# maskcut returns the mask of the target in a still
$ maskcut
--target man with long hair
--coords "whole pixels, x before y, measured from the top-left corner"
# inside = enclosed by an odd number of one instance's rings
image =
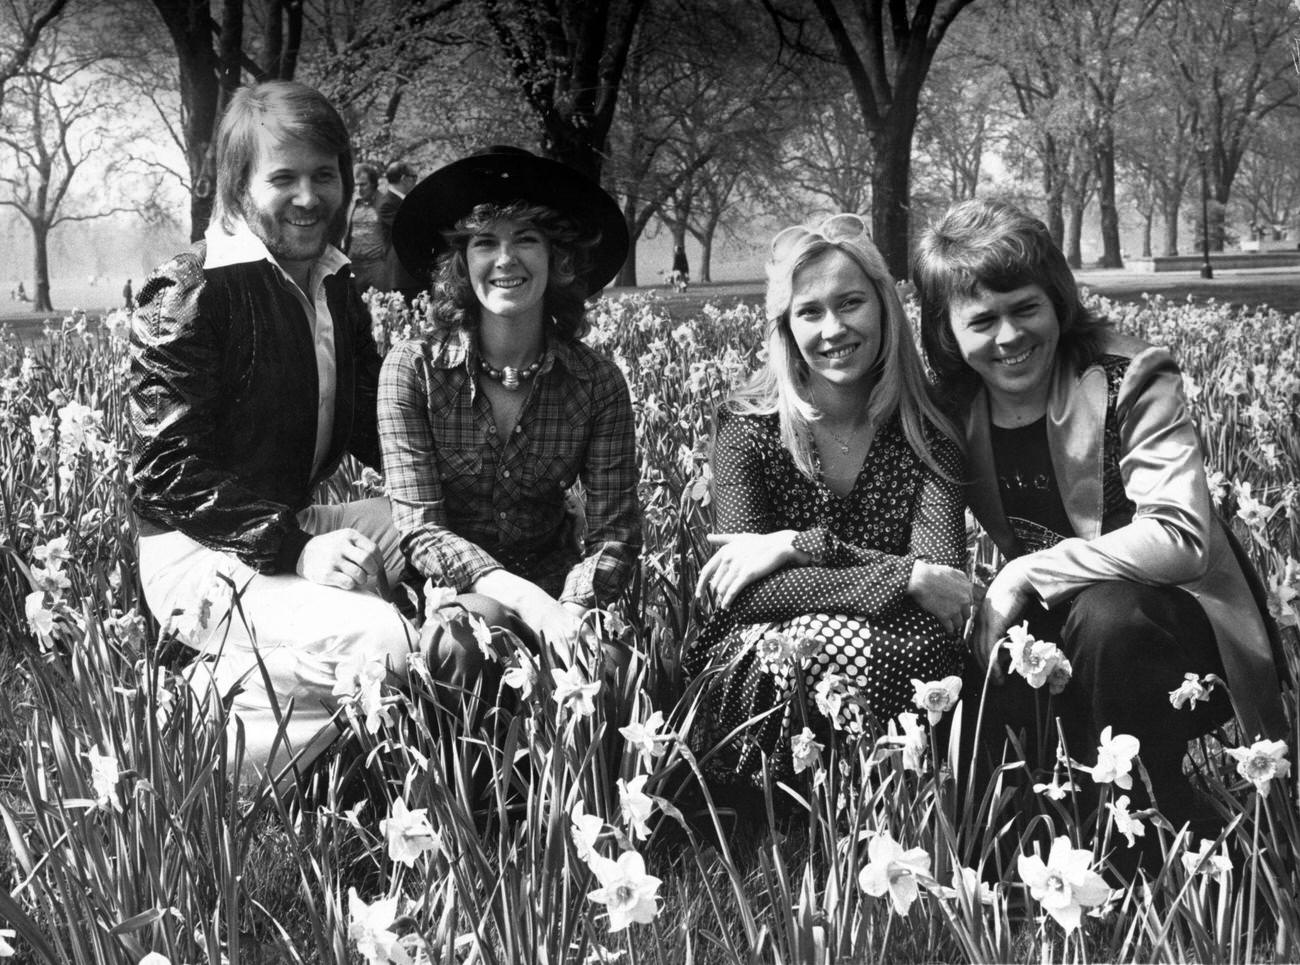
[[[201,654],[189,672],[227,698],[245,726],[245,771],[311,761],[333,738],[340,668],[378,666],[377,674],[404,676],[412,632],[406,621],[375,592],[400,575],[403,564],[386,498],[314,506],[312,493],[349,452],[371,467],[380,464],[375,407],[380,362],[366,310],[353,286],[348,261],[339,249],[354,186],[350,137],[336,110],[320,93],[300,84],[276,81],[242,89],[234,95],[217,135],[217,201],[206,239],[158,269],[142,287],[133,321],[130,412],[135,434],[131,501],[139,534],[139,566],[146,600],[158,621]]]

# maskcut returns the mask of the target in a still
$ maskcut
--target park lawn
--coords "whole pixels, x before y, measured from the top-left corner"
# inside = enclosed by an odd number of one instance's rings
[[[1221,840],[1203,845],[1142,815],[1147,836],[1160,837],[1169,860],[1149,882],[1096,895],[1088,885],[1127,849],[1111,809],[1084,815],[1031,789],[1048,778],[1011,759],[1004,782],[987,795],[960,795],[932,730],[906,730],[825,748],[793,786],[769,789],[777,826],[711,797],[698,779],[702,756],[685,743],[701,685],[683,682],[675,658],[703,615],[692,597],[709,523],[707,447],[712,409],[756,363],[763,320],[750,299],[717,305],[644,293],[600,301],[588,342],[618,360],[633,391],[641,453],[646,546],[640,579],[611,627],[642,655],[618,683],[587,667],[590,703],[527,653],[507,647],[499,657],[532,687],[487,721],[493,740],[466,727],[467,711],[415,676],[408,692],[358,689],[343,701],[353,743],[296,789],[237,786],[227,760],[239,745],[218,704],[201,704],[175,673],[176,634],[144,620],[123,496],[127,469],[124,317],[69,319],[30,345],[0,347],[0,547],[0,619],[8,713],[0,721],[8,880],[0,911],[21,960],[137,962],[153,951],[169,961],[522,961],[725,962],[1039,960],[1121,961],[1296,960],[1300,931],[1296,774],[1247,781],[1216,741],[1195,749],[1207,794],[1231,821]],[[1171,347],[1184,366],[1189,404],[1202,430],[1218,506],[1251,549],[1296,664],[1300,439],[1297,317],[1159,299],[1106,306],[1122,328]],[[1061,915],[1046,915],[1012,861],[996,874],[997,861],[1048,851],[1060,837],[1080,869]],[[407,309],[383,298],[372,304],[381,345],[412,330]],[[350,469],[331,482],[337,494],[366,492],[375,482]],[[985,896],[957,868],[979,869],[1001,885]],[[973,727],[980,696],[968,694],[950,715]],[[1289,749],[1297,739],[1295,696],[1288,693]],[[1102,802],[1117,804],[1123,788],[1105,787]],[[214,615],[231,604],[214,592]],[[1250,743],[1228,731],[1225,746]]]

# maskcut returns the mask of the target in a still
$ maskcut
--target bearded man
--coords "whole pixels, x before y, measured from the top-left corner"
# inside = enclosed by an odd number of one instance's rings
[[[354,187],[350,137],[337,111],[319,92],[298,83],[276,81],[238,90],[222,120],[217,139],[217,197],[206,239],[159,268],[142,287],[133,319],[130,412],[135,435],[131,503],[138,532],[139,567],[146,600],[158,621],[200,653],[188,670],[192,684],[215,688],[244,724],[244,775],[309,763],[337,736],[334,713],[355,682],[403,681],[414,634],[407,622],[377,591],[399,577],[404,564],[386,498],[313,505],[313,492],[349,451],[370,467],[379,465],[375,396],[380,365],[368,314],[353,285],[348,260],[339,250]]]

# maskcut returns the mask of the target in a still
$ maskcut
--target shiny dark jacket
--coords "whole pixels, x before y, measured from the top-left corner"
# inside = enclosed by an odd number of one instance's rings
[[[132,322],[130,415],[135,435],[130,498],[143,535],[177,529],[209,548],[230,552],[261,573],[292,572],[308,536],[299,527],[295,514],[309,504],[314,485],[335,470],[346,450],[375,468],[379,463],[375,402],[380,364],[366,308],[354,290],[346,268],[325,279],[326,296],[334,320],[337,388],[332,438],[320,474],[311,476],[317,421],[318,378],[311,327],[300,304],[268,261],[203,270],[206,247],[201,243],[159,268],[144,284]]]

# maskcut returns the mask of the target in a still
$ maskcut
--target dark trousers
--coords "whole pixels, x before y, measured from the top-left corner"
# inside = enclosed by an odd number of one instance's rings
[[[1176,826],[1194,817],[1193,791],[1181,768],[1188,741],[1205,734],[1230,717],[1230,702],[1221,686],[1209,701],[1176,710],[1168,695],[1182,684],[1186,673],[1225,675],[1212,628],[1197,600],[1181,588],[1117,581],[1094,584],[1054,610],[1027,612],[1030,632],[1038,639],[1057,643],[1071,662],[1074,674],[1062,694],[1049,698],[1048,689],[1032,690],[1021,676],[1007,673],[1002,685],[989,684],[977,757],[977,774],[1000,762],[1006,729],[1024,732],[1026,759],[1049,770],[1054,762],[1058,719],[1070,756],[1081,764],[1095,764],[1101,730],[1110,725],[1113,734],[1129,734],[1141,741],[1140,760],[1148,771],[1160,810]],[[983,672],[969,663],[962,693],[974,699],[984,685]],[[1135,766],[1134,788],[1128,792],[1134,809],[1151,805]],[[1088,789],[1093,784],[1088,775],[1076,775],[1076,782]],[[967,728],[973,730],[973,717],[967,716]]]

